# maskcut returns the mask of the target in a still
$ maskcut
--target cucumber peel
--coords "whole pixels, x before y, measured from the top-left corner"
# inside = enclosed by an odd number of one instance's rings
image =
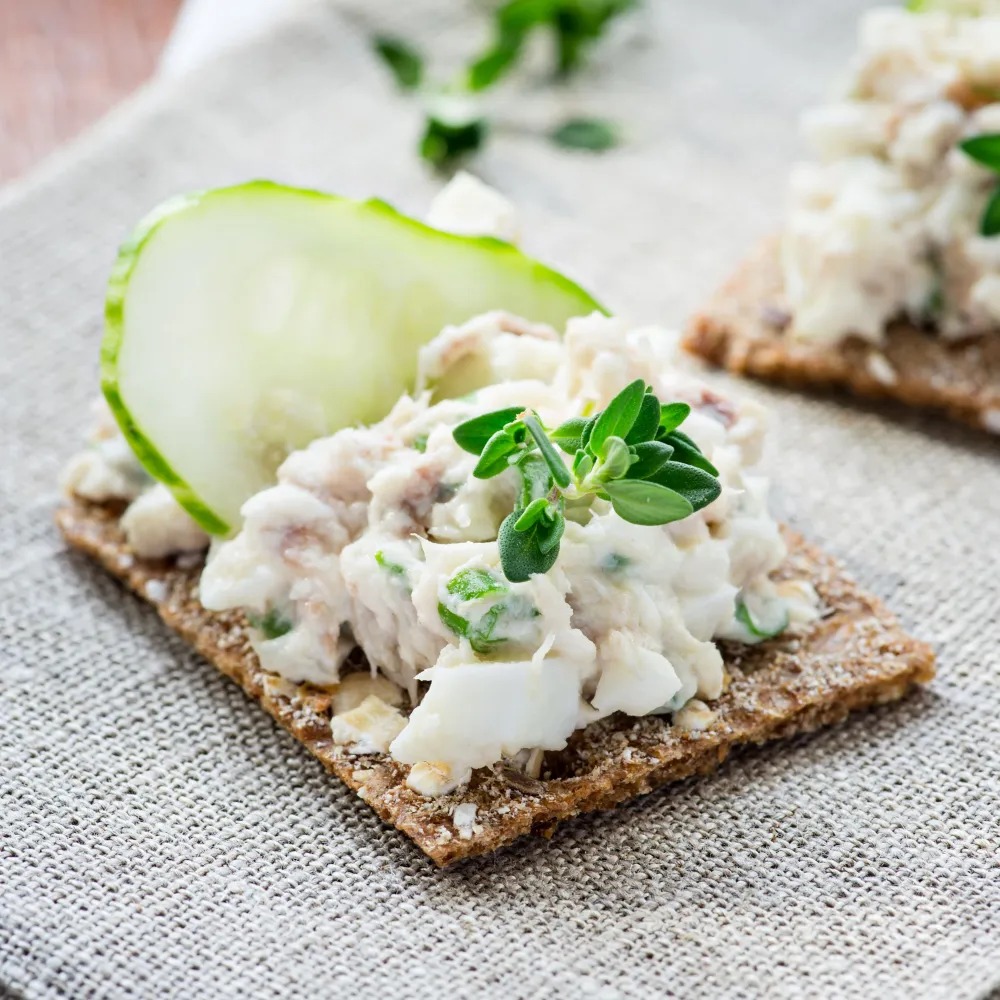
[[[101,357],[101,388],[122,430],[141,463],[210,534],[225,535],[239,527],[242,502],[273,481],[274,470],[287,453],[340,428],[379,420],[402,393],[413,388],[418,348],[447,325],[461,323],[479,313],[498,308],[561,328],[570,317],[604,309],[581,287],[500,239],[447,234],[403,215],[381,200],[361,201],[262,181],[171,198],[147,216],[120,250],[109,281]]]

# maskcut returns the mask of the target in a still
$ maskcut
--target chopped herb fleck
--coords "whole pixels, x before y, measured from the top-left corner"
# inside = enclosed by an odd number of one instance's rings
[[[435,491],[434,502],[442,504],[448,502],[455,497],[459,489],[458,484],[444,483],[439,483]]]
[[[292,622],[285,617],[275,608],[271,608],[262,616],[248,611],[247,617],[251,625],[262,633],[267,640],[277,639],[288,633],[293,627]]]
[[[944,311],[945,301],[943,287],[943,283],[939,275],[933,284],[925,302],[924,309],[924,316],[931,321],[936,321]]]
[[[450,171],[461,159],[478,151],[489,138],[489,119],[477,108],[478,94],[496,85],[519,65],[532,37],[542,33],[551,37],[553,56],[552,77],[564,80],[582,67],[591,48],[605,35],[611,22],[639,5],[639,0],[496,0],[490,6],[494,30],[487,46],[473,55],[460,76],[443,85],[429,79],[423,56],[417,49],[399,38],[381,35],[372,39],[373,48],[392,73],[399,90],[419,93],[426,105],[425,128],[419,146],[419,155],[441,171]],[[551,140],[567,148],[601,151],[612,148],[620,141],[615,126],[602,120],[583,117],[569,120],[547,134]]]
[[[486,570],[477,568],[471,568],[460,571],[450,578],[446,586],[448,593],[458,597],[463,601],[477,600],[495,594],[506,593],[508,589],[503,582]]]
[[[386,559],[382,550],[375,552],[375,560],[378,566],[384,570],[395,576],[403,577],[407,576],[405,567],[400,564],[392,562]]]
[[[398,87],[402,90],[413,90],[420,86],[423,76],[423,59],[417,51],[405,42],[389,36],[378,36],[373,41],[374,49],[381,57],[393,74]]]
[[[565,148],[598,152],[604,152],[619,145],[618,131],[613,124],[605,120],[586,118],[574,118],[566,121],[551,132],[550,136],[554,143]]]
[[[440,171],[448,171],[463,159],[479,150],[485,141],[489,130],[486,120],[482,118],[474,118],[467,121],[451,122],[428,113],[424,134],[420,143],[420,155]]]
[[[457,636],[468,639],[472,648],[477,654],[485,655],[493,651],[496,646],[506,640],[492,637],[498,621],[506,610],[503,604],[494,605],[474,624],[451,610],[444,603],[439,603],[438,608],[439,617],[445,626]]]
[[[630,565],[632,560],[622,554],[611,552],[600,561],[600,568],[606,572],[611,573],[616,573],[622,571]]]

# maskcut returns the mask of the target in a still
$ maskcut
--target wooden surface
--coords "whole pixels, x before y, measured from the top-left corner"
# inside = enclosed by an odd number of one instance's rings
[[[0,0],[0,184],[19,175],[49,152],[93,122],[152,74],[161,48],[167,38],[181,0]]]

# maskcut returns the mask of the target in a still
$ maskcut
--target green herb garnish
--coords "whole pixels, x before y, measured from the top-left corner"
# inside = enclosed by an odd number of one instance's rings
[[[419,145],[420,156],[444,172],[480,149],[489,137],[489,124],[485,117],[469,111],[460,121],[441,113],[442,100],[469,99],[502,81],[519,63],[530,39],[538,33],[550,34],[554,42],[555,61],[552,70],[554,78],[565,79],[582,67],[588,50],[604,35],[611,21],[637,6],[640,0],[503,0],[492,12],[493,30],[489,45],[470,61],[460,78],[443,85],[427,83],[424,60],[418,50],[396,37],[375,36],[372,46],[391,72],[400,90],[420,91],[426,103],[424,132]],[[568,148],[604,151],[618,144],[618,132],[610,122],[582,117],[569,120],[547,133],[551,141]]]
[[[620,572],[631,564],[631,560],[622,554],[611,552],[600,563],[601,570],[612,574]]]
[[[429,435],[425,433],[417,436],[412,443],[412,447],[417,451],[422,453],[426,452]]]
[[[479,655],[487,655],[499,644],[507,640],[501,638],[494,638],[493,635],[498,621],[507,608],[502,604],[493,605],[475,624],[451,610],[444,603],[438,603],[439,617],[445,626],[457,636],[468,639],[473,650]]]
[[[940,318],[945,308],[945,301],[943,283],[940,275],[937,274],[925,301],[923,309],[923,316],[928,320],[932,322],[937,322]]]
[[[492,595],[506,593],[508,589],[503,582],[486,570],[474,568],[460,571],[450,578],[446,586],[447,592],[463,601],[477,600]]]
[[[613,19],[637,6],[638,0],[562,0],[553,4],[554,10],[553,22],[556,34],[557,52],[557,75],[564,77],[569,76],[581,66],[586,50],[601,37],[608,25]]]
[[[516,420],[524,408],[520,407],[510,407],[473,418],[455,427],[453,431],[454,440],[464,450],[473,454],[480,455],[492,437],[509,423]]]
[[[930,251],[927,256],[927,263],[932,275],[931,284],[920,311],[920,317],[925,323],[935,324],[939,322],[946,307],[945,290],[945,283],[942,262],[938,253]]]
[[[375,553],[374,559],[379,567],[394,576],[401,577],[406,577],[407,573],[405,567],[400,564],[392,562],[386,559],[382,550],[380,550]]]
[[[565,505],[589,506],[596,496],[609,501],[621,518],[640,525],[659,525],[682,519],[716,499],[721,493],[717,470],[679,427],[691,411],[685,403],[662,404],[641,379],[623,389],[603,411],[589,418],[575,417],[549,432],[533,412],[515,406],[479,416],[455,427],[453,437],[463,449],[480,457],[472,475],[488,480],[513,466],[521,476],[522,488],[513,511],[503,520],[498,535],[501,562],[508,581],[521,582],[554,566],[565,527]],[[568,466],[560,450],[573,458]]]
[[[980,226],[980,233],[985,237],[990,237],[1000,234],[1000,186],[993,193],[984,210]]]
[[[428,114],[424,133],[420,143],[420,155],[440,170],[449,169],[463,159],[479,150],[483,144],[488,133],[488,124],[484,118],[475,118],[454,121]]]
[[[499,619],[508,611],[507,603],[498,603],[489,608],[479,619],[473,622],[454,611],[443,603],[439,603],[438,610],[442,622],[456,635],[468,639],[474,651],[480,654],[486,654],[506,639],[493,637]],[[455,573],[446,584],[448,594],[458,598],[462,603],[510,593],[506,583],[487,570],[479,568],[469,568]]]
[[[252,626],[261,632],[268,641],[279,638],[290,632],[293,626],[292,622],[285,617],[275,608],[271,608],[262,616],[251,612],[247,612],[247,618]]]
[[[407,43],[396,38],[387,36],[377,36],[373,41],[373,47],[382,58],[393,74],[398,87],[402,90],[413,90],[419,87],[423,78],[423,60],[420,54]]]
[[[1000,173],[1000,133],[985,133],[965,140],[958,145],[965,153],[977,162],[991,170]],[[998,185],[987,202],[980,223],[980,234],[986,238],[1000,234],[1000,185]]]
[[[471,64],[468,73],[468,84],[471,89],[480,90],[494,84],[510,71],[519,61],[529,37],[537,30],[550,31],[554,37],[556,53],[555,75],[564,79],[581,67],[586,50],[601,37],[611,20],[637,5],[637,0],[508,0],[494,10],[494,38],[490,47]]]
[[[600,119],[582,118],[574,118],[566,121],[550,133],[553,142],[565,148],[602,152],[613,148],[619,144],[618,131],[612,123]]]

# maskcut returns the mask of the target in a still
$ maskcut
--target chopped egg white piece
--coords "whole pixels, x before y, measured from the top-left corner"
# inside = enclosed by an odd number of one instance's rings
[[[635,636],[620,630],[612,630],[598,649],[603,666],[598,684],[590,703],[600,712],[619,710],[638,717],[667,706],[683,684],[670,662],[661,653],[643,646]]]
[[[422,761],[415,764],[410,768],[406,783],[409,788],[425,796],[439,796],[448,793],[465,784],[470,780],[472,772],[471,767],[455,773],[446,763],[440,761],[426,762]]]
[[[395,707],[387,704],[375,695],[370,695],[357,707],[343,714],[335,714],[331,721],[331,732],[334,742],[357,754],[385,753],[393,740],[406,725],[406,720]]]
[[[697,699],[692,699],[675,715],[674,722],[676,726],[685,731],[698,732],[709,728],[718,719],[718,713],[703,702]]]
[[[519,219],[514,205],[500,193],[471,174],[460,170],[433,200],[426,216],[427,223],[432,227],[461,235],[490,236],[516,243],[520,235]]]
[[[408,725],[392,744],[392,757],[407,764],[429,759],[443,761],[454,771],[485,766],[528,746],[556,750],[564,747],[577,722],[581,664],[551,658],[537,664],[530,661],[450,663],[436,666],[419,677],[434,682],[419,706],[412,712]]]
[[[197,552],[207,547],[210,538],[204,531],[177,502],[165,485],[159,483],[143,493],[129,505],[120,522],[128,544],[135,554],[143,558],[159,559],[181,552]]]
[[[332,697],[332,711],[334,715],[342,715],[355,709],[370,696],[375,696],[385,703],[398,708],[404,704],[405,694],[400,688],[386,677],[365,672],[357,672],[346,675],[334,690]]]
[[[460,839],[470,839],[473,835],[475,822],[478,810],[474,803],[461,803],[455,807],[453,815],[453,823],[458,831]]]

